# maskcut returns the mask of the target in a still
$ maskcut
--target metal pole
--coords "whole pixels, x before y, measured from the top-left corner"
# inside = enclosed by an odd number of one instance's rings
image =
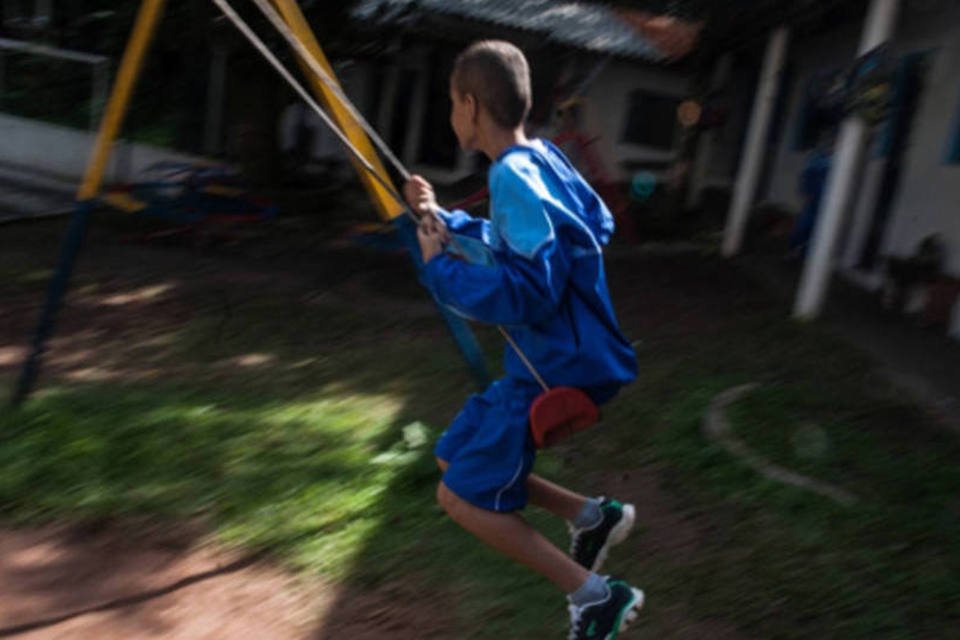
[[[866,124],[857,116],[848,116],[843,123],[838,140],[834,164],[827,181],[823,208],[814,231],[812,251],[805,265],[794,309],[794,317],[801,320],[813,320],[821,313],[832,273],[833,256],[845,214],[851,203],[855,188],[855,179],[861,164],[867,141],[868,131]],[[859,48],[859,55],[863,55],[889,40],[892,35],[899,7],[899,0],[873,0],[868,14]]]
[[[46,301],[31,344],[31,350],[12,395],[12,404],[17,407],[28,397],[36,383],[47,342],[54,331],[57,316],[68,286],[82,243],[113,143],[118,133],[147,50],[163,10],[165,0],[145,0],[141,6],[119,70],[117,81],[106,109],[84,180],[78,192],[74,213],[62,245],[58,268],[49,285]]]
[[[745,147],[741,160],[733,198],[727,220],[722,251],[724,256],[731,257],[739,253],[745,228],[754,199],[766,153],[767,139],[780,84],[779,79],[785,60],[789,35],[788,27],[779,27],[771,32],[766,49],[764,63],[754,103]]]
[[[112,146],[122,125],[146,53],[162,14],[166,0],[145,0],[140,8],[133,30],[117,75],[117,79],[101,122],[94,150],[77,197],[80,201],[94,198],[98,194]]]
[[[93,206],[93,200],[75,202],[75,209],[66,235],[62,244],[58,267],[48,286],[46,301],[31,344],[31,350],[22,370],[11,399],[12,406],[20,406],[32,391],[37,379],[46,345],[55,327],[56,317],[66,292],[76,259],[78,255],[87,229],[89,216]]]

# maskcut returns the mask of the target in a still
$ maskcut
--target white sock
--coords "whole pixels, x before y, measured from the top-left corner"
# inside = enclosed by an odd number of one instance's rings
[[[600,523],[602,519],[601,504],[601,499],[597,498],[590,498],[585,504],[573,522],[573,526],[578,529],[588,529]]]
[[[591,573],[587,580],[580,586],[578,590],[568,596],[568,600],[574,605],[580,607],[603,600],[609,595],[609,586],[604,578],[595,573]]]

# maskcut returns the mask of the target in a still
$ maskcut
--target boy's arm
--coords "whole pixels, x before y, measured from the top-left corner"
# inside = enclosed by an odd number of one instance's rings
[[[477,320],[501,324],[535,324],[554,314],[564,294],[570,269],[567,256],[556,239],[551,221],[544,208],[544,195],[523,179],[511,176],[493,176],[491,183],[496,210],[489,232],[496,233],[499,247],[496,260],[488,265],[459,261],[447,255],[437,256],[426,264],[426,280],[438,300]]]
[[[533,260],[518,255],[508,254],[500,256],[494,264],[483,265],[466,262],[444,254],[438,255],[425,264],[425,281],[438,300],[473,319],[494,324],[536,324],[554,314],[561,300],[569,272],[569,266],[554,242],[540,250]]]
[[[473,217],[464,211],[460,210],[454,210],[450,211],[437,207],[435,211],[450,232],[458,235],[462,235],[478,239],[487,243],[489,235],[489,220],[482,218]]]
[[[438,206],[432,185],[420,175],[413,175],[404,186],[404,196],[412,208],[421,216],[437,215],[450,232],[475,238],[487,242],[489,222],[481,218],[475,218],[461,210],[447,211]]]

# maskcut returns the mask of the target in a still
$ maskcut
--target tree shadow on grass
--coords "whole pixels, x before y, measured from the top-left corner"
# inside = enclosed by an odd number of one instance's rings
[[[331,313],[312,327],[317,331],[307,340],[295,339],[307,322],[272,322],[278,300],[251,309],[242,328],[218,340],[206,340],[216,323],[201,315],[177,333],[177,351],[167,356],[171,372],[188,363],[189,376],[175,381],[171,374],[152,384],[68,384],[45,391],[18,412],[0,414],[0,512],[8,521],[31,522],[66,519],[87,521],[145,517],[168,520],[201,519],[227,544],[269,551],[293,566],[334,577],[350,573],[353,555],[372,531],[396,524],[397,518],[423,520],[419,505],[431,505],[435,475],[428,449],[438,429],[422,424],[441,424],[471,385],[451,345],[437,346],[445,337],[437,320],[411,324],[407,340],[366,341],[380,332],[360,324],[349,340],[336,338],[355,318],[339,324]],[[418,498],[416,506],[394,504],[394,482],[424,460],[430,464],[415,484],[401,483]],[[51,587],[45,624],[68,620],[76,611],[68,595]],[[211,366],[249,353],[253,345],[273,356],[256,366]],[[88,609],[122,607],[153,590],[129,584],[129,595]],[[393,333],[402,335],[406,321],[390,319]]]

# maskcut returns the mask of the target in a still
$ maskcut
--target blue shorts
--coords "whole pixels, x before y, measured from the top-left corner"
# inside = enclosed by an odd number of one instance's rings
[[[532,469],[536,452],[528,426],[528,409],[540,391],[540,387],[511,379],[502,379],[494,382],[482,393],[471,396],[434,448],[436,456],[450,465],[443,477],[443,483],[460,498],[482,509],[499,512],[511,512],[524,508],[527,503],[526,479]]]
[[[494,382],[482,393],[471,396],[434,448],[436,456],[449,464],[442,481],[454,494],[473,505],[490,511],[509,512],[523,509],[527,503],[526,480],[533,467],[536,451],[528,425],[529,408],[542,389],[537,385],[505,377]],[[608,401],[618,392],[619,384],[584,390],[599,404]]]

